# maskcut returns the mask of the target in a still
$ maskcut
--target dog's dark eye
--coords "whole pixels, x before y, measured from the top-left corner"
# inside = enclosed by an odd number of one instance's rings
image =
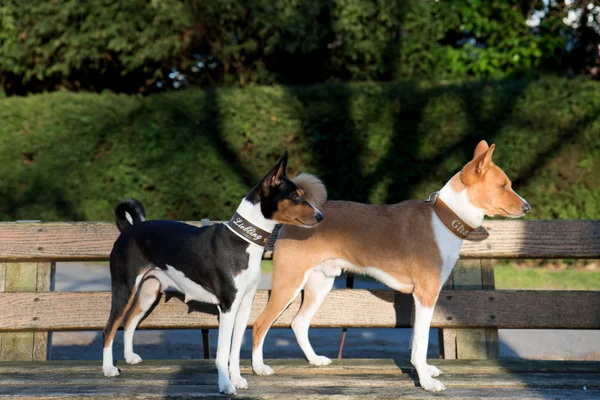
[[[291,196],[291,200],[294,202],[299,202],[300,200],[300,196],[296,193],[295,193]]]
[[[508,183],[505,182],[502,186],[503,189],[506,190],[507,190],[508,186]]]

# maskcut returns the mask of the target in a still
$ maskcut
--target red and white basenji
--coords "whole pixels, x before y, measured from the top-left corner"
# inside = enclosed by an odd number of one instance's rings
[[[442,372],[426,362],[430,326],[436,301],[442,286],[449,276],[458,258],[462,243],[469,232],[481,225],[484,217],[497,215],[516,218],[525,215],[532,207],[512,189],[511,182],[506,175],[492,160],[495,146],[482,141],[475,148],[474,156],[429,202],[407,201],[391,205],[378,206],[341,201],[332,201],[314,205],[321,209],[325,217],[323,222],[314,229],[308,230],[287,225],[282,228],[275,246],[271,296],[265,309],[253,325],[253,371],[260,375],[270,375],[274,371],[264,363],[262,347],[266,333],[272,324],[303,288],[304,296],[302,305],[292,324],[298,342],[309,362],[316,365],[327,365],[332,361],[315,353],[309,341],[308,332],[310,322],[331,289],[335,278],[344,270],[372,276],[394,289],[404,293],[412,293],[415,305],[415,317],[411,355],[411,362],[417,370],[421,387],[429,391],[441,391],[446,387],[434,378]],[[319,186],[312,182],[297,182],[307,193]]]

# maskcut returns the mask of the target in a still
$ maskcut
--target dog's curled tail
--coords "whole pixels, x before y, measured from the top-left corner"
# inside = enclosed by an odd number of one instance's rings
[[[314,175],[306,173],[302,173],[291,180],[297,185],[297,186],[305,192],[305,196],[308,202],[309,202],[314,206],[318,208],[322,206],[326,202],[327,198],[327,191],[325,186],[319,178]]]
[[[120,232],[121,232],[129,226],[145,221],[146,217],[145,210],[142,204],[137,200],[132,198],[128,198],[119,202],[115,209],[115,219],[116,225]]]

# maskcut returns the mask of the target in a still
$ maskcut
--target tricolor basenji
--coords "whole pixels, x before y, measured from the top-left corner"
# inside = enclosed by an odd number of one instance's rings
[[[274,371],[264,363],[262,347],[265,336],[272,324],[303,288],[303,303],[291,325],[298,342],[309,362],[316,365],[327,365],[332,361],[315,353],[308,339],[309,324],[331,289],[335,278],[344,270],[368,275],[403,293],[413,293],[415,308],[411,361],[417,371],[421,387],[429,391],[445,390],[444,384],[433,378],[442,372],[426,362],[430,324],[440,289],[449,276],[458,258],[462,243],[470,232],[481,225],[485,215],[492,216],[521,217],[530,210],[530,205],[512,189],[511,182],[503,171],[491,161],[495,146],[482,141],[476,147],[473,158],[437,193],[427,201],[407,201],[396,204],[379,206],[340,201],[318,204],[325,216],[325,221],[313,230],[303,230],[288,226],[282,228],[275,246],[271,296],[265,309],[253,325],[253,349],[252,364],[254,372],[260,375],[270,375]]]
[[[287,151],[279,161],[245,197],[228,223],[201,227],[173,221],[145,221],[145,211],[138,201],[131,199],[120,202],[115,211],[117,226],[121,233],[115,243],[110,256],[110,267],[112,286],[112,305],[109,318],[103,333],[103,372],[108,377],[118,376],[121,371],[113,365],[112,344],[116,330],[124,318],[124,355],[127,363],[136,364],[143,360],[133,352],[132,341],[136,326],[156,301],[160,293],[170,287],[184,294],[186,302],[193,300],[217,305],[220,314],[216,362],[219,392],[234,394],[237,388],[248,388],[247,382],[240,374],[239,358],[243,335],[247,327],[253,300],[261,275],[261,263],[264,247],[275,225],[279,223],[311,228],[322,220],[322,213],[309,202],[309,196],[286,177]]]

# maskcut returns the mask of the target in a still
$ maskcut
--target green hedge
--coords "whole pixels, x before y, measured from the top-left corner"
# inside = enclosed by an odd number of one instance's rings
[[[463,85],[434,86],[415,83],[379,84],[374,83],[284,87],[264,87],[172,92],[143,98],[112,94],[56,93],[0,100],[0,220],[31,219],[56,220],[109,220],[117,200],[132,195],[145,203],[150,218],[198,219],[204,217],[227,219],[246,192],[287,148],[290,152],[290,174],[307,171],[320,175],[329,188],[330,198],[384,203],[424,197],[439,188],[470,158],[477,140],[484,139],[497,145],[495,159],[515,182],[515,187],[534,207],[530,219],[600,219],[600,94],[597,83],[583,79],[544,78],[537,80],[503,81]]]

